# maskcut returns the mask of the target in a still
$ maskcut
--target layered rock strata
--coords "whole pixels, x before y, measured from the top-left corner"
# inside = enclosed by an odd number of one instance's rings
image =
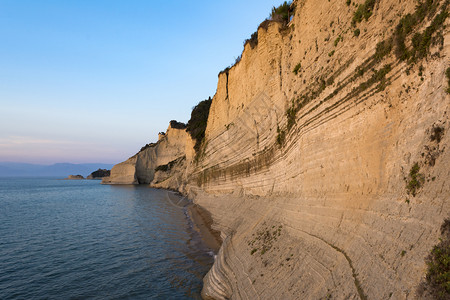
[[[436,18],[447,11],[448,1],[436,1],[424,17],[405,36],[406,58],[402,58],[399,28],[406,15],[416,16],[416,1],[366,1],[374,4],[366,20],[353,21],[357,8],[342,1],[306,1],[295,1],[295,14],[289,26],[273,21],[259,28],[257,44],[246,43],[240,62],[219,75],[218,87],[211,106],[204,141],[194,160],[193,144],[186,132],[182,133],[176,150],[163,146],[114,167],[111,174],[118,181],[150,183],[154,186],[174,188],[184,193],[210,212],[214,221],[213,228],[220,231],[223,242],[214,265],[204,280],[203,298],[210,299],[418,299],[417,287],[426,275],[425,258],[439,239],[439,229],[444,219],[450,217],[450,133],[448,81],[445,74],[450,65],[450,18],[444,18],[440,27]],[[434,28],[424,56],[413,51],[419,34],[426,34],[430,25]],[[164,172],[155,176],[156,166],[170,164],[157,172]]]

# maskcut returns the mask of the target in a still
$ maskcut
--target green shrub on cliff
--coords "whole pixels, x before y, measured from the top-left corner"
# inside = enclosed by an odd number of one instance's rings
[[[449,14],[445,9],[436,16],[428,27],[421,33],[418,32],[413,35],[412,42],[413,48],[411,52],[410,56],[414,58],[423,58],[427,56],[430,47],[432,43],[432,37],[434,33],[441,29],[445,21]]]
[[[373,11],[376,1],[374,0],[367,0],[363,3],[365,4],[360,4],[357,9],[354,13],[352,21],[352,25],[355,26],[363,20],[363,18],[367,21],[370,16],[372,15]]]
[[[419,1],[413,14],[408,14],[401,18],[395,30],[394,37],[397,58],[401,60],[408,60],[409,62],[413,62],[417,59],[423,58],[427,56],[430,47],[433,42],[433,36],[435,33],[439,35],[446,19],[449,15],[447,8],[450,3],[450,0],[443,1],[428,0],[424,1]],[[410,51],[405,42],[407,36],[413,32],[414,28],[428,17],[431,18],[436,12],[438,7],[441,2],[443,2],[440,11],[440,13],[435,16],[431,23],[422,33],[418,32],[415,33],[411,40],[412,48]]]
[[[187,124],[186,130],[190,133],[191,137],[196,141],[194,148],[197,154],[199,152],[201,144],[204,138],[209,114],[210,108],[212,100],[210,96],[209,99],[199,102],[193,109],[191,113],[191,117]]]
[[[293,70],[293,72],[296,76],[298,74],[301,68],[301,63],[298,63]]]
[[[419,296],[430,296],[435,299],[450,299],[450,219],[446,219],[441,227],[441,234],[440,243],[434,246],[426,261],[428,267],[426,277],[426,281],[421,283],[418,290]]]
[[[424,178],[423,174],[419,173],[420,169],[420,168],[417,162],[412,166],[412,167],[409,174],[409,180],[406,187],[407,189],[408,194],[412,194],[415,198],[416,192],[417,194],[418,189],[420,189],[424,182]]]
[[[287,131],[291,131],[289,130],[295,125],[296,121],[296,116],[297,110],[296,110],[294,101],[293,100],[292,106],[288,108],[286,112],[287,121]]]
[[[448,83],[448,87],[446,91],[447,91],[448,94],[450,94],[450,67],[446,69],[446,75]]]
[[[284,144],[286,136],[286,132],[285,131],[280,129],[280,127],[277,127],[277,136],[276,140],[279,146],[282,147]]]

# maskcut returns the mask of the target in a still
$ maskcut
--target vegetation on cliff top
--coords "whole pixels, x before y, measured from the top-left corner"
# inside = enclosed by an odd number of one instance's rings
[[[277,22],[281,23],[285,28],[289,22],[295,11],[295,7],[291,7],[292,1],[285,1],[277,7],[273,7],[270,16],[263,21],[258,27],[258,29],[261,28],[267,30],[270,23],[273,22]],[[246,39],[243,44],[244,48],[248,42],[253,50],[258,44],[258,30],[257,30],[251,34],[250,38]],[[233,66],[240,62],[242,56],[240,55],[235,59],[235,63],[219,72],[219,75],[223,73],[227,73]]]
[[[187,126],[185,123],[179,122],[175,120],[171,120],[170,123],[170,127],[174,129],[186,129],[186,125]]]
[[[142,147],[141,148],[138,153],[139,153],[149,148],[154,147],[158,144],[156,143],[149,143],[147,144]]]
[[[191,117],[187,124],[186,130],[196,142],[194,148],[197,154],[199,152],[202,142],[205,136],[205,132],[207,124],[210,108],[212,100],[210,96],[209,99],[199,102],[193,109],[191,113]]]
[[[285,26],[288,24],[290,16],[293,15],[293,11],[291,11],[291,7],[292,1],[285,1],[277,7],[273,7],[270,16],[259,25],[257,29],[262,28],[267,30],[268,26],[271,22],[280,22]],[[244,47],[248,42],[252,48],[256,47],[258,43],[258,30],[252,34],[250,38],[244,41]]]
[[[285,23],[289,22],[289,14],[290,6],[292,3],[292,1],[289,2],[285,1],[281,5],[277,7],[273,7],[272,9],[270,18],[274,21],[278,21],[285,22]]]

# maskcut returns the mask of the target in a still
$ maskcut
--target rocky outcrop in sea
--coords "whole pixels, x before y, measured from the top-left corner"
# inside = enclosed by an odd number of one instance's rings
[[[110,170],[104,169],[98,169],[98,170],[93,172],[89,175],[88,175],[86,179],[104,179],[102,178],[106,177],[110,176]]]

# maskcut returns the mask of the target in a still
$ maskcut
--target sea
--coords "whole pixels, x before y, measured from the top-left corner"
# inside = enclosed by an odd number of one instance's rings
[[[214,259],[212,251],[205,245],[188,216],[183,198],[169,191],[154,189],[144,186],[120,186],[102,185],[96,180],[60,180],[56,178],[0,178],[0,299],[200,299],[203,278],[212,265]]]

